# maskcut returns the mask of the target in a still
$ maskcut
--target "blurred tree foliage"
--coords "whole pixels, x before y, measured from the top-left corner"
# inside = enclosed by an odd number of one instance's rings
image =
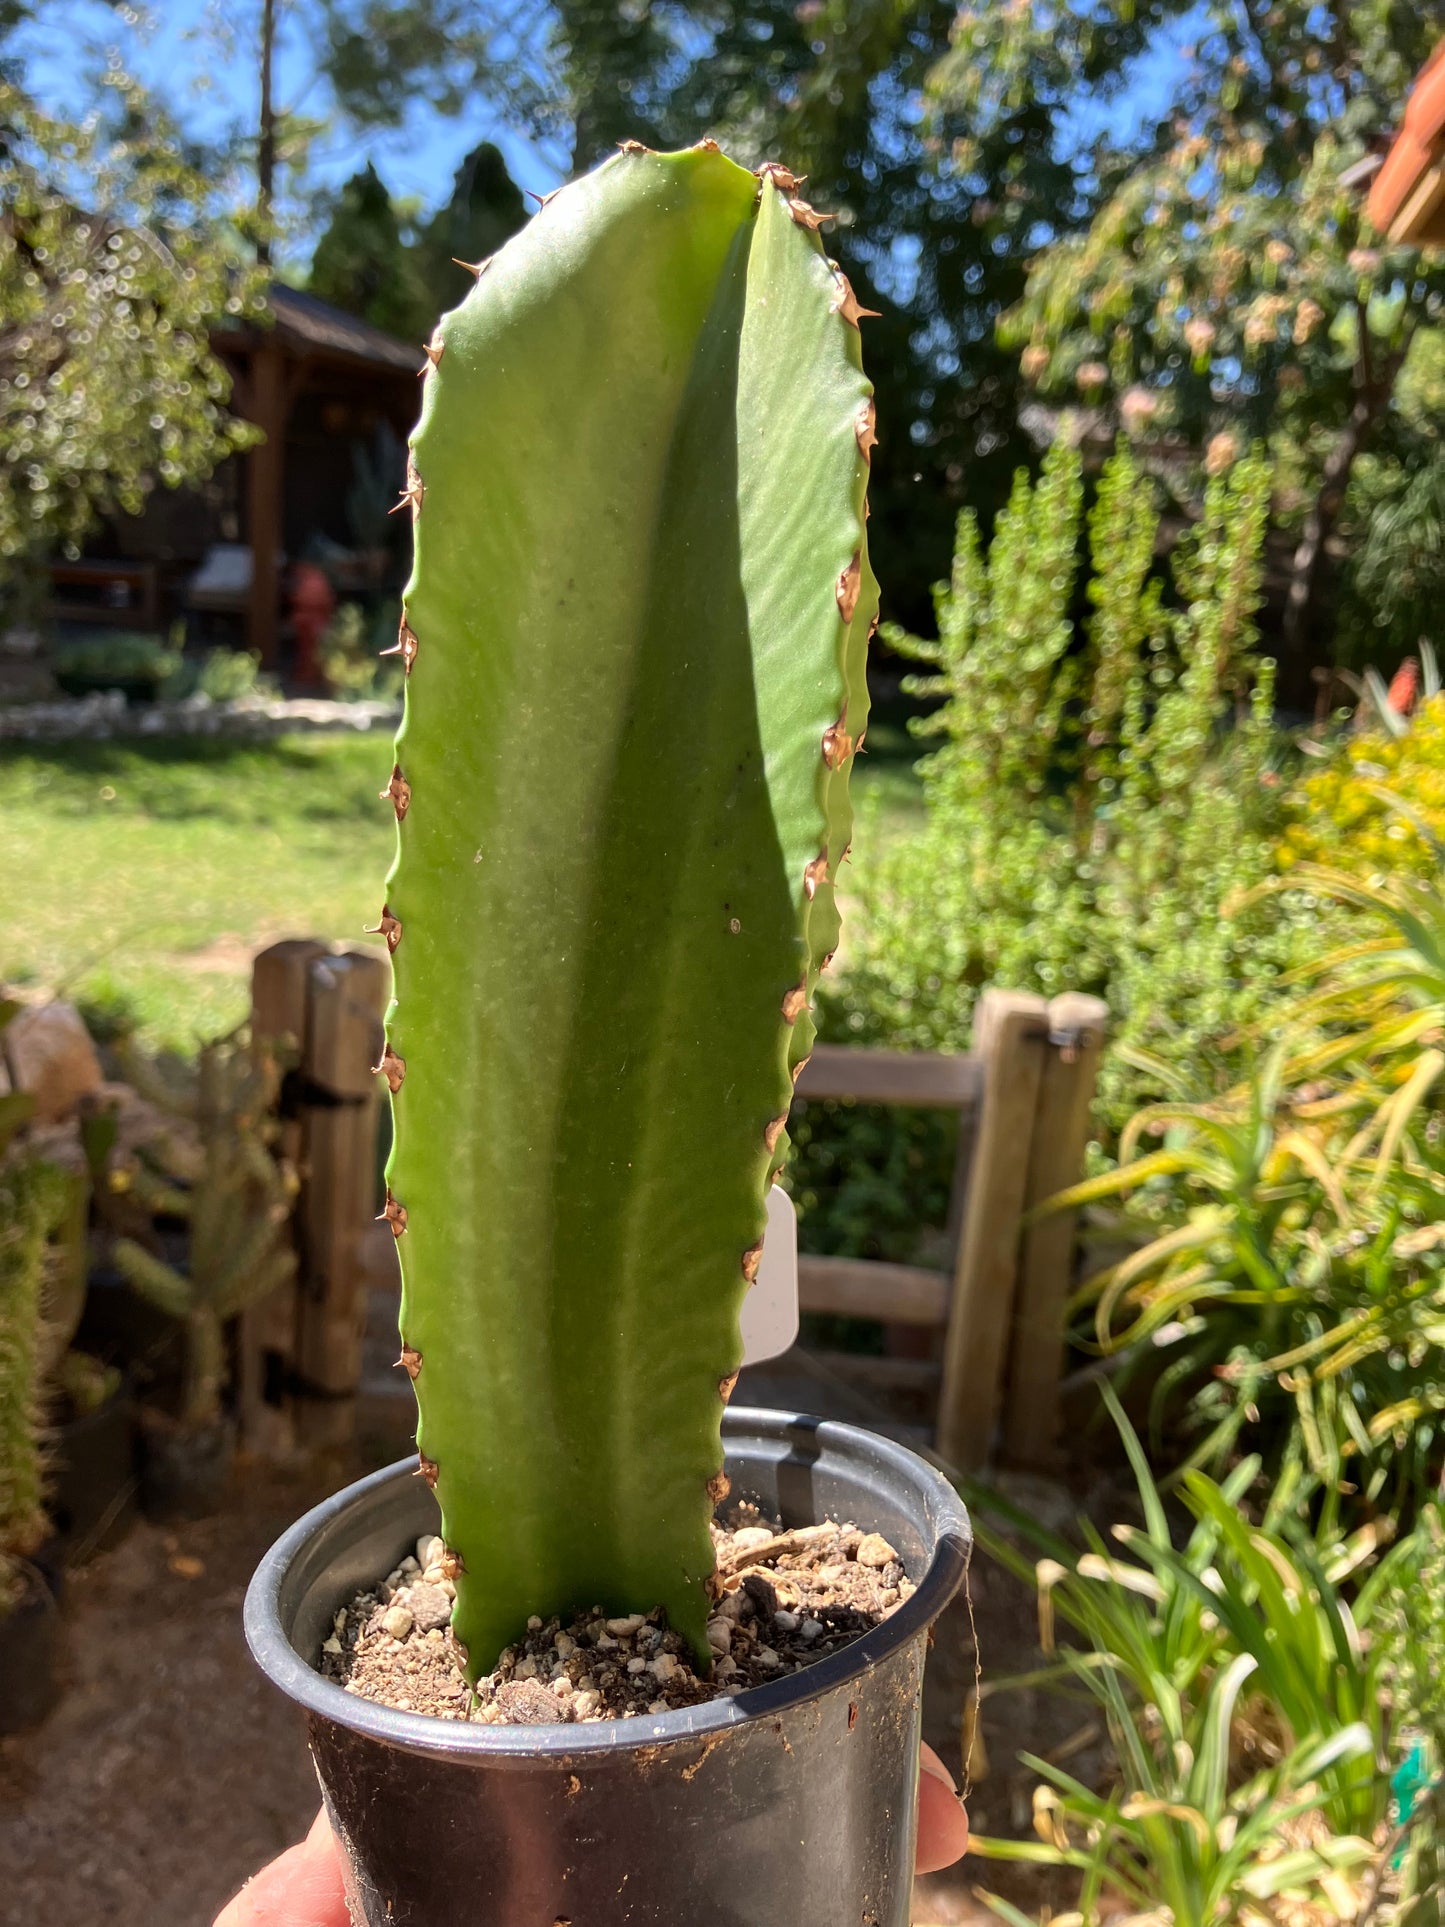
[[[420,230],[417,245],[419,267],[426,278],[433,312],[449,303],[444,291],[466,284],[457,262],[478,262],[491,254],[524,224],[527,214],[522,192],[511,178],[500,150],[490,142],[482,142],[467,155],[456,172],[450,198]]]
[[[1412,250],[1386,247],[1366,226],[1361,191],[1341,183],[1342,170],[1393,131],[1409,84],[1441,31],[1439,7],[1406,8],[1392,0],[1207,0],[1106,0],[1085,10],[1024,5],[966,7],[934,80],[939,112],[973,117],[1027,96],[1040,69],[1063,95],[1174,21],[1198,27],[1166,114],[1132,155],[1101,139],[1095,156],[1100,205],[1086,231],[1057,238],[1041,251],[1003,333],[1021,351],[1024,375],[1044,392],[1101,409],[1137,436],[1206,448],[1262,435],[1301,475],[1298,527],[1286,613],[1287,633],[1301,647],[1320,639],[1325,557],[1359,453],[1389,425],[1399,378],[1419,329],[1439,315],[1445,268]]]
[[[1445,327],[1421,326],[1416,333],[1375,446],[1357,461],[1339,524],[1339,540],[1347,554],[1336,638],[1336,658],[1346,662],[1380,661],[1389,671],[1406,655],[1416,652],[1422,638],[1438,642],[1438,616],[1445,599]]]
[[[573,170],[588,167],[616,141],[632,136],[654,146],[686,146],[708,132],[749,165],[775,157],[808,177],[807,197],[836,218],[824,237],[840,258],[863,304],[882,313],[864,326],[868,369],[877,386],[880,440],[873,462],[871,535],[891,612],[909,623],[927,620],[927,585],[947,567],[955,514],[967,502],[989,519],[1008,494],[1013,469],[1032,452],[1019,424],[1017,355],[996,340],[997,316],[1023,295],[1028,259],[1043,241],[1085,220],[1091,204],[1058,141],[1050,104],[1024,95],[1000,110],[965,143],[963,122],[945,111],[925,122],[923,107],[929,76],[949,51],[956,7],[934,0],[704,0],[704,4],[603,6],[592,0],[560,0],[555,10],[556,112],[573,131]]]
[[[303,238],[343,210],[343,234],[328,269],[343,286],[368,273],[363,258],[368,235],[379,253],[374,272],[383,273],[394,246],[384,202],[367,183],[368,167],[336,193],[318,182],[317,155],[335,137],[372,147],[414,124],[417,110],[452,119],[484,100],[516,117],[537,110],[539,76],[520,51],[516,13],[482,0],[250,0],[240,9],[207,8],[173,31],[175,111],[185,119],[186,94],[209,94],[204,136],[193,128],[192,149],[198,163],[214,171],[243,165],[255,179],[255,206],[248,226],[264,252],[272,243]],[[117,10],[132,28],[154,28],[163,9],[117,3]],[[68,27],[63,0],[52,0],[43,18],[62,34]],[[6,6],[27,8],[32,0],[0,0],[0,30]],[[227,75],[224,91],[211,85],[218,69]],[[235,85],[237,71],[252,82]]]
[[[397,126],[420,96],[438,113],[453,117],[465,108],[486,80],[493,58],[493,30],[484,10],[472,0],[277,0],[283,14],[291,14],[314,48],[318,71],[329,84],[337,113],[361,129]]]
[[[371,163],[343,186],[329,224],[318,242],[310,267],[309,288],[314,294],[392,334],[408,339],[426,332],[428,302],[425,284],[389,193]]]
[[[527,218],[521,192],[511,178],[499,148],[485,141],[465,157],[456,174],[451,197],[424,223],[412,223],[396,205],[371,163],[344,185],[312,259],[309,291],[401,338],[427,339],[441,310],[462,298],[471,282],[459,263],[476,262],[492,254]]]
[[[0,16],[0,595],[12,615],[27,613],[42,556],[57,544],[76,543],[107,510],[138,512],[151,489],[197,481],[247,438],[249,431],[227,413],[230,378],[209,344],[209,329],[219,318],[247,314],[258,296],[225,206],[224,186],[191,163],[174,129],[131,76],[112,64],[97,107],[78,122],[47,113],[23,90],[5,57],[4,31],[22,16],[14,6]]]
[[[1099,0],[1087,7],[921,0],[530,0],[270,0],[277,42],[306,57],[331,124],[355,132],[400,128],[417,110],[486,113],[587,167],[623,137],[673,147],[711,133],[747,162],[778,157],[809,177],[808,197],[836,218],[827,231],[864,304],[882,311],[866,328],[883,437],[874,464],[873,532],[893,616],[918,630],[928,622],[927,584],[946,571],[957,510],[971,506],[987,529],[1034,444],[1020,423],[1032,390],[1087,406],[1140,441],[1164,448],[1197,516],[1208,449],[1220,464],[1263,435],[1277,464],[1276,504],[1298,527],[1289,621],[1300,639],[1316,626],[1330,536],[1362,537],[1386,507],[1396,548],[1441,498],[1433,482],[1409,486],[1438,455],[1438,418],[1402,404],[1445,291],[1445,269],[1364,233],[1359,191],[1340,186],[1343,165],[1385,137],[1440,21],[1438,6],[1410,10],[1394,0]],[[470,154],[449,203],[424,226],[413,225],[369,169],[334,199],[313,269],[317,291],[397,332],[411,335],[459,291],[450,258],[480,258],[520,225],[523,209],[494,148]],[[300,92],[271,113],[281,218],[307,223],[318,211],[309,144],[325,122],[299,115]],[[1381,608],[1366,590],[1339,603],[1356,630],[1403,632],[1417,619],[1434,582]],[[239,101],[207,164],[259,156],[265,143],[250,102]],[[1158,122],[1138,119],[1138,79],[1151,62],[1175,84]],[[261,60],[260,7],[218,28]],[[26,2],[0,0],[0,33]],[[1085,145],[1080,102],[1101,130]]]
[[[341,110],[358,125],[383,122],[420,94],[450,110],[469,87],[514,125],[571,150],[573,172],[587,168],[625,137],[663,148],[687,145],[709,132],[746,163],[778,157],[809,177],[808,196],[836,217],[829,232],[863,303],[882,312],[867,328],[867,361],[878,388],[882,441],[874,460],[872,531],[896,614],[915,623],[927,617],[927,585],[947,564],[955,515],[966,502],[990,519],[1031,448],[1018,423],[1018,356],[996,340],[997,316],[1023,296],[1028,258],[1045,240],[1085,220],[1093,203],[1059,141],[1055,101],[1026,99],[1000,108],[965,140],[962,122],[922,112],[930,74],[947,53],[956,13],[949,0],[637,0],[625,7],[561,0],[529,26],[501,6],[471,5],[444,74],[435,24],[456,10],[451,0],[411,0],[392,8],[375,57],[364,48],[372,0],[285,0],[298,30],[319,37],[315,56]],[[377,320],[384,299],[369,288],[395,275],[401,226],[361,176],[349,185],[317,256],[315,289]],[[491,188],[470,198],[498,219],[484,235],[461,219],[462,181],[411,257],[434,307],[453,294],[451,257],[479,258],[521,223],[498,159]],[[369,238],[377,265],[333,267]]]

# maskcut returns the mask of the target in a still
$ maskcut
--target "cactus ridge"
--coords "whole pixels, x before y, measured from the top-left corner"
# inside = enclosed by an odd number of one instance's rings
[[[787,1103],[815,1034],[808,1000],[838,941],[837,872],[852,833],[847,774],[867,721],[865,654],[878,606],[864,529],[871,404],[850,297],[785,169],[748,173],[707,143],[670,156],[628,145],[593,174],[548,197],[433,336],[405,493],[417,526],[399,644],[409,675],[390,784],[399,838],[380,927],[395,957],[385,1058],[395,1125],[385,1210],[402,1264],[401,1359],[418,1395],[420,1474],[435,1486],[459,1580],[455,1627],[475,1670],[489,1666],[531,1613],[664,1608],[705,1659],[710,1510],[725,1491],[718,1421],[740,1364],[739,1310],[760,1258],[766,1186],[786,1155]]]

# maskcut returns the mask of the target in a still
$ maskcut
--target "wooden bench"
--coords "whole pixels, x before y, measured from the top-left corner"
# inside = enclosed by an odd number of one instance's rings
[[[147,630],[155,628],[158,617],[158,570],[153,562],[109,561],[59,561],[48,564],[52,591],[52,613],[57,619],[116,625]]]

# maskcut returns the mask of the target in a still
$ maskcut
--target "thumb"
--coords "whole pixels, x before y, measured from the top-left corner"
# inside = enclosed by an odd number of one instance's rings
[[[339,1850],[323,1809],[304,1841],[288,1850],[252,1878],[218,1916],[214,1927],[349,1927]]]
[[[925,1744],[920,1750],[920,1761],[916,1871],[921,1874],[940,1870],[956,1862],[967,1850],[969,1834],[967,1817],[960,1801],[951,1774],[933,1750]]]

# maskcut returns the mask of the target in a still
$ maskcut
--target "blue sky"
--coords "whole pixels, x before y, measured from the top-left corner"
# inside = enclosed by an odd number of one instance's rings
[[[24,30],[22,47],[29,84],[47,105],[62,112],[74,110],[76,69],[103,63],[109,48],[118,48],[126,65],[171,104],[187,128],[211,137],[236,124],[254,128],[259,109],[259,0],[149,0],[132,28],[104,0],[42,0],[39,19]],[[541,193],[559,184],[568,158],[502,126],[485,104],[473,103],[465,114],[451,120],[420,100],[401,128],[362,135],[344,131],[321,138],[312,150],[312,176],[321,187],[337,187],[371,159],[394,195],[434,206],[446,199],[460,160],[482,139],[493,139],[502,148],[515,181]],[[287,31],[283,30],[278,40],[275,91],[279,106],[304,114],[326,117],[328,99],[296,34]]]
[[[199,134],[214,135],[233,125],[254,128],[258,110],[257,53],[261,0],[135,0],[121,10],[100,0],[41,0],[39,19],[24,31],[22,48],[29,82],[45,103],[63,112],[75,109],[77,71],[101,64],[112,47]],[[566,151],[534,142],[506,126],[485,102],[472,102],[466,113],[452,120],[421,99],[400,128],[361,135],[343,130],[320,138],[311,152],[311,178],[322,188],[336,188],[371,159],[394,196],[432,207],[446,199],[459,160],[483,138],[497,141],[519,186],[541,193],[559,184],[568,163]],[[1135,65],[1124,93],[1108,103],[1081,100],[1070,117],[1069,136],[1087,141],[1109,121],[1121,132],[1156,116],[1169,98],[1181,59],[1179,50],[1198,30],[1199,14],[1178,21],[1166,44]],[[290,110],[326,118],[328,102],[298,35],[286,29],[287,1],[282,0],[276,68],[278,103]],[[303,265],[314,237],[299,233],[286,254],[295,265]]]

